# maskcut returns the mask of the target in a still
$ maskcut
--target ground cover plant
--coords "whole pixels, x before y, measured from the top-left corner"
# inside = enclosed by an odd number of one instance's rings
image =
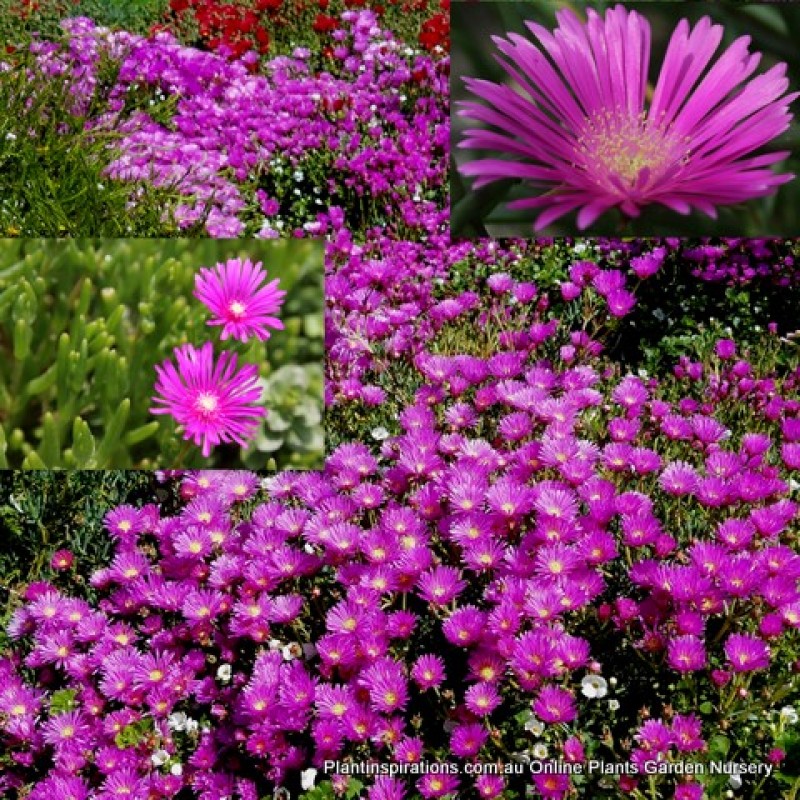
[[[285,54],[262,58],[253,49],[237,57],[182,43],[166,30],[147,36],[104,27],[86,17],[65,18],[59,32],[16,44],[0,63],[0,231],[12,236],[64,235],[262,237],[317,236],[344,227],[363,233],[376,224],[393,228],[399,237],[418,236],[427,224],[420,218],[445,205],[449,59],[443,48],[403,40],[375,10],[342,10],[325,33],[328,43],[294,47]],[[397,9],[395,20],[415,18]]]
[[[790,6],[732,6],[728,4],[647,3],[610,6],[536,3],[455,4],[456,69],[454,79],[454,130],[460,186],[456,182],[453,227],[458,235],[468,234],[467,223],[488,225],[495,235],[572,234],[576,232],[675,235],[793,235],[797,228],[796,214],[785,206],[795,197],[796,135],[792,112],[800,71],[792,42],[800,19]]]
[[[322,247],[312,242],[238,242],[4,240],[0,254],[0,466],[15,468],[148,468],[196,465],[242,467],[248,463],[261,469],[318,467],[322,454]]]
[[[261,55],[286,55],[300,45],[320,54],[334,42],[331,33],[341,25],[341,14],[348,10],[371,9],[388,28],[396,32],[404,42],[417,43],[428,50],[447,49],[449,42],[449,0],[389,0],[385,2],[366,0],[237,0],[229,3],[212,0],[134,0],[130,2],[89,0],[43,0],[33,3],[17,0],[0,0],[0,31],[4,42],[17,42],[27,34],[37,33],[49,38],[58,33],[60,23],[66,18],[80,16],[90,17],[100,24],[142,35],[168,29],[183,43],[219,52],[225,56],[235,58],[254,51]]]
[[[703,319],[708,302],[731,310],[741,290],[767,315],[798,290],[786,242],[549,241],[495,243],[397,242],[387,237],[361,244],[342,232],[327,248],[328,434],[335,447],[321,473],[282,472],[263,481],[253,474],[159,473],[165,493],[115,507],[103,522],[112,551],[89,581],[97,600],[85,602],[72,591],[68,556],[25,592],[9,623],[0,724],[6,793],[37,798],[59,791],[81,797],[141,796],[430,798],[434,797],[791,798],[799,788],[797,474],[800,469],[800,354],[784,319],[758,330],[731,317]],[[674,322],[676,353],[621,352],[615,339],[655,309],[687,316]],[[347,775],[348,762],[404,766],[404,774]],[[691,285],[692,296],[654,307],[657,286]],[[722,774],[657,770],[657,764],[728,765]],[[613,775],[588,770],[589,760],[624,766]],[[729,773],[750,762],[761,767],[759,775]],[[470,774],[477,765],[496,765],[494,774]],[[324,772],[325,761],[339,761],[338,775]]]

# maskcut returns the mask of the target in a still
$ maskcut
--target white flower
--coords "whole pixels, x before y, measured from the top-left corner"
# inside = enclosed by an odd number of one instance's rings
[[[370,433],[373,439],[380,441],[387,439],[390,435],[389,431],[384,427],[380,426],[373,429]]]
[[[743,782],[741,776],[737,773],[729,775],[729,785],[735,790],[741,789]]]
[[[232,665],[224,663],[218,667],[216,674],[217,678],[224,683],[226,683],[230,681],[232,677]]]
[[[196,732],[199,728],[199,724],[197,720],[191,718],[187,718],[185,726],[186,733],[192,733]]]
[[[530,763],[530,751],[526,750],[518,753],[511,753],[511,759],[519,763],[527,764]]]
[[[608,707],[610,711],[616,711],[620,708],[620,704],[616,699],[612,699],[608,701]]]
[[[602,676],[596,675],[586,675],[581,682],[581,691],[584,696],[591,699],[599,699],[605,697],[608,692],[608,686],[607,682]]]
[[[292,642],[282,648],[282,656],[285,661],[290,661],[300,657],[302,654],[302,648],[299,643]]]
[[[179,763],[174,763],[170,768],[170,773],[175,776],[181,776],[183,773],[183,766]]]
[[[548,754],[548,750],[547,746],[543,743],[539,742],[540,743],[536,743],[532,749],[532,753],[535,758],[539,759],[543,759],[547,758]]]
[[[608,682],[611,687],[616,687],[618,682],[617,678],[612,676],[613,677],[610,677]]]
[[[174,731],[185,731],[187,726],[188,718],[184,712],[175,712],[168,717],[168,727]]]
[[[309,790],[315,786],[315,779],[318,771],[312,767],[301,772],[301,788],[306,791]]]
[[[283,643],[279,640],[275,639],[271,639],[268,643],[268,647],[270,651],[277,651],[283,649]]]
[[[530,715],[524,724],[524,729],[533,733],[537,736],[541,735],[544,731],[544,724],[531,713]]]
[[[796,724],[800,718],[797,711],[794,707],[788,705],[781,708],[780,713],[780,717],[781,721],[787,724],[792,725]]]
[[[151,761],[155,767],[159,767],[164,765],[169,759],[169,753],[163,749],[159,749],[154,752],[151,756]]]

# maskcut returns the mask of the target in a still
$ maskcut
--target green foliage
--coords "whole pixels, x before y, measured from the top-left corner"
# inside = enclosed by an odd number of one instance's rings
[[[350,777],[346,788],[343,794],[336,795],[332,783],[327,780],[320,783],[312,789],[304,793],[300,796],[300,800],[332,800],[337,796],[345,798],[345,800],[354,800],[359,797],[361,792],[364,787],[363,783],[355,778]]]
[[[206,323],[208,312],[192,295],[196,270],[236,256],[264,262],[270,277],[277,277],[288,292],[282,316],[287,330],[277,332],[267,343],[257,342],[241,349],[245,360],[260,364],[260,374],[267,383],[280,368],[295,365],[307,378],[293,381],[293,393],[281,395],[281,418],[290,419],[293,436],[269,453],[275,467],[316,465],[322,453],[319,413],[322,403],[322,382],[309,377],[319,373],[322,356],[322,247],[316,242],[157,241],[4,241],[0,248],[0,468],[145,468],[187,466],[242,466],[239,447],[221,448],[207,460],[188,452],[171,418],[154,419],[149,412],[155,378],[154,365],[171,356],[175,346],[189,341],[197,345],[217,335]],[[264,468],[266,460],[255,451],[247,457],[251,468]]]
[[[278,458],[286,450],[289,455],[284,459],[292,467],[321,468],[324,445],[320,399],[323,383],[322,365],[307,364],[305,365],[286,365],[278,369],[266,382],[266,402],[270,412],[263,422],[252,449],[245,458],[245,465],[263,463],[263,454],[267,454],[272,458]]]
[[[69,582],[69,591],[77,596],[92,597],[93,592],[87,581],[93,572],[109,562],[113,542],[103,529],[103,518],[108,511],[121,504],[141,505],[158,499],[168,504],[172,496],[164,489],[159,487],[152,472],[114,472],[108,471],[36,472],[0,471],[0,615],[0,630],[4,629],[7,618],[19,602],[20,592],[25,585],[38,580],[63,580],[50,569],[50,561],[56,550],[69,549],[75,556],[74,566],[62,579]],[[0,632],[0,650],[5,636]]]
[[[51,716],[71,711],[79,707],[76,701],[77,693],[77,689],[61,689],[56,691],[50,696],[49,705],[49,711]]]
[[[325,781],[307,792],[301,795],[300,800],[333,800],[335,795],[331,781]]]
[[[134,748],[146,741],[153,734],[154,728],[154,720],[150,717],[145,717],[126,726],[115,736],[115,745],[121,749]]]
[[[36,4],[20,0],[0,0],[0,41],[16,42],[36,31],[48,38],[58,34],[60,21],[66,17],[86,16],[107,27],[123,29],[136,33],[146,34],[154,23],[164,18],[169,8],[169,0],[40,0]]]
[[[65,101],[68,91],[63,79],[31,73],[32,56],[22,51],[13,55],[16,68],[0,73],[0,236],[74,236],[90,230],[94,236],[110,237],[178,235],[177,227],[162,221],[165,206],[179,196],[168,189],[157,189],[145,183],[132,185],[108,180],[102,173],[113,156],[113,144],[117,135],[109,131],[88,131],[84,124],[90,111],[94,116],[104,110],[108,92],[115,83],[116,67],[107,63],[100,73],[106,77],[97,88],[92,107],[77,115]],[[158,116],[175,101],[163,100],[150,106],[151,97],[141,97],[138,101]],[[182,231],[182,235],[197,235],[202,225],[195,230]],[[132,189],[136,194],[136,204],[130,203]]]

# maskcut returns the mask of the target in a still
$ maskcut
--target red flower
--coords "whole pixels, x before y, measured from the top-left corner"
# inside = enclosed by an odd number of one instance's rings
[[[313,29],[317,32],[329,32],[335,30],[338,26],[337,20],[333,17],[323,14],[317,14],[317,15],[313,24]]]

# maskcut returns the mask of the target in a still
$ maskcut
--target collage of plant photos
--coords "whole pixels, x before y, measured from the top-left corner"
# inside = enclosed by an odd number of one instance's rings
[[[670,0],[0,0],[0,800],[800,800],[800,37],[800,3]]]

